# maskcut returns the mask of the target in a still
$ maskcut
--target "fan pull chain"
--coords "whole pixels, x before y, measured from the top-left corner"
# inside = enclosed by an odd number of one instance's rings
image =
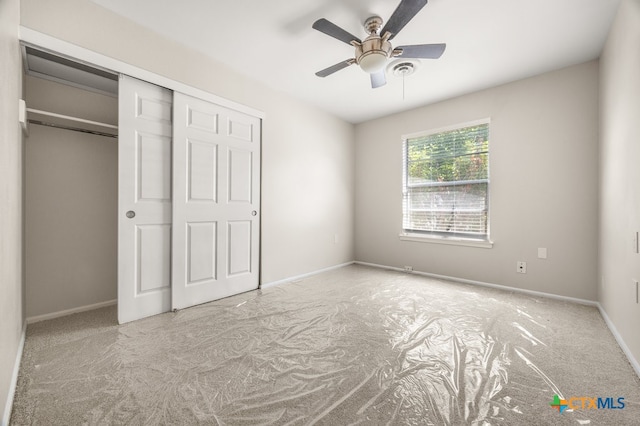
[[[403,102],[405,99],[405,77],[406,77],[405,73],[403,73],[402,78],[403,83],[402,96]]]
[[[399,77],[402,77],[402,101],[406,100],[406,77],[413,74],[415,70],[415,66],[412,62],[406,61],[408,62],[402,62],[397,64],[393,66],[392,71],[393,69],[393,74]]]

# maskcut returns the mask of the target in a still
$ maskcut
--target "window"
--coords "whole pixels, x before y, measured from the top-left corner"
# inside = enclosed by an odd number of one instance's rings
[[[489,170],[489,124],[487,120],[477,123],[466,124],[450,130],[424,133],[404,138],[403,149],[404,153],[403,182],[403,229],[405,233],[439,237],[454,237],[465,239],[488,240]]]

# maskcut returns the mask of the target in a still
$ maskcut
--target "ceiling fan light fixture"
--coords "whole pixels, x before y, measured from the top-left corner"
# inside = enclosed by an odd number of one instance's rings
[[[358,59],[358,63],[362,70],[370,74],[379,72],[383,69],[386,64],[387,60],[387,53],[381,50],[374,50],[367,52],[363,53]]]

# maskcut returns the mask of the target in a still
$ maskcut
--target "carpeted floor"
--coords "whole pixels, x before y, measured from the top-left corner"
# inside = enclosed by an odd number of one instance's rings
[[[107,308],[29,325],[11,422],[15,425],[140,424],[301,425],[305,424],[424,425],[435,424],[516,425],[640,425],[640,382],[596,308],[354,265],[292,283],[244,294],[173,313],[169,313],[118,326],[115,307]],[[551,406],[555,396],[571,405],[562,412]]]

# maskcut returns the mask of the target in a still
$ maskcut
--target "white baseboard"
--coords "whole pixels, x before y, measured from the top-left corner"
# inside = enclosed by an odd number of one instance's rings
[[[26,328],[27,324],[24,323],[15,360],[8,394],[6,402],[5,402],[3,415],[1,421],[1,426],[8,426],[10,421],[14,398],[17,385],[19,371],[26,337]]]
[[[576,303],[584,305],[598,307],[598,302],[594,301],[549,293],[512,287],[467,279],[416,271],[407,272],[401,268],[356,261],[354,263],[367,266],[391,270],[434,278],[475,285],[512,292],[525,294],[540,297]]]
[[[640,377],[640,363],[635,358],[612,322],[599,302],[582,299],[523,289],[516,288],[500,285],[483,282],[464,279],[416,271],[409,272],[418,275],[464,283],[471,284],[513,292],[519,293],[552,299],[576,303],[584,305],[593,306],[598,308],[604,320],[620,347],[624,352],[637,375]],[[404,269],[400,268],[370,263],[356,261],[355,264],[402,272],[406,272]]]
[[[633,354],[628,347],[622,337],[617,330],[615,326],[600,303],[597,304],[598,308],[604,320],[611,332],[614,336],[617,342],[627,357],[630,363],[634,369],[639,378],[640,376],[640,363],[635,358]]]
[[[355,263],[354,261],[350,261],[342,264],[336,265],[300,275],[276,281],[261,284],[260,288],[263,289],[270,287],[276,286],[282,284],[300,280],[309,277],[325,272],[326,272],[347,266],[351,265]]]
[[[79,307],[56,312],[41,315],[30,317],[26,319],[27,324],[29,324],[37,322],[61,317],[73,314],[87,311],[109,306],[116,305],[117,303],[117,299],[107,301]]]

